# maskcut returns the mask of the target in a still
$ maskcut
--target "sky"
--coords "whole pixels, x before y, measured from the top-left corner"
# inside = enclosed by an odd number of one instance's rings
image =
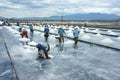
[[[90,13],[98,13],[113,14],[120,15],[120,0],[0,0],[0,16],[9,18],[14,17],[20,18],[25,17],[43,17],[58,16],[72,14],[79,13],[83,14]]]

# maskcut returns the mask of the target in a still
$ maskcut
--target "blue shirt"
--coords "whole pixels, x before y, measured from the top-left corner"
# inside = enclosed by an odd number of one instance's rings
[[[47,27],[45,27],[44,31],[45,33],[49,33],[49,28]]]
[[[66,34],[64,30],[61,28],[58,29],[58,33],[60,36],[64,36],[62,35]]]
[[[31,24],[29,27],[30,30],[33,30],[33,26]]]
[[[80,32],[79,30],[75,29],[73,32],[74,37],[78,37]]]

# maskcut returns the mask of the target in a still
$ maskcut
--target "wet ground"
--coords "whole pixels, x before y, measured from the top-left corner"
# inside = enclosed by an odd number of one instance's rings
[[[80,42],[78,43],[77,47],[74,47],[74,41],[70,40],[65,38],[65,40],[64,44],[61,44],[59,45],[57,40],[56,40],[54,35],[50,35],[48,44],[49,43],[51,47],[49,54],[55,56],[51,59],[42,59],[38,58],[37,51],[37,49],[33,47],[29,47],[25,48],[19,40],[21,37],[16,33],[12,33],[8,28],[7,30],[6,27],[2,29],[0,29],[0,56],[0,80],[13,80],[16,78],[15,73],[13,70],[13,68],[7,52],[5,46],[4,42],[6,42],[8,50],[12,58],[19,80],[119,80],[120,78],[120,55],[120,51],[115,50],[106,48],[104,47],[97,46],[92,44],[88,44]],[[34,34],[33,40],[37,42],[44,42],[44,40],[43,33],[35,31]],[[4,38],[3,40],[2,36],[3,34]]]

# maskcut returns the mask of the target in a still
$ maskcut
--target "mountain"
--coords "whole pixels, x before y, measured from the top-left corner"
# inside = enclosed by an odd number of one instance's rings
[[[120,16],[112,14],[108,14],[94,13],[89,13],[87,14],[75,14],[67,15],[63,16],[63,19],[66,20],[118,20],[119,19],[120,21]],[[51,16],[53,17],[49,17],[49,19],[58,19],[58,15],[57,17],[55,16]],[[62,19],[60,17],[59,15],[59,19]]]
[[[0,19],[7,19],[4,17],[0,17]]]
[[[108,14],[98,13],[94,13],[82,14],[78,13],[80,14],[73,14],[60,16],[56,16],[46,17],[30,17],[18,18],[14,17],[9,19],[20,20],[63,20],[61,19],[66,20],[120,20],[120,16],[113,14]],[[4,17],[0,17],[1,20],[1,18],[4,19]]]

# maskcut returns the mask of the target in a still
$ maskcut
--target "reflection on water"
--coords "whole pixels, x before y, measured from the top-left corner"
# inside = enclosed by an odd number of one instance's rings
[[[34,41],[33,40],[34,35],[30,32],[30,41]]]
[[[63,51],[64,49],[64,44],[62,43],[58,43],[60,44],[56,44],[56,48],[57,46],[59,51]]]

